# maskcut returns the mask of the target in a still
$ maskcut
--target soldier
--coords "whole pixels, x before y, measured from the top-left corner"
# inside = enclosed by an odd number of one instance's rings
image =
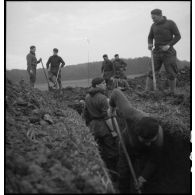
[[[126,127],[121,134],[129,156],[133,164],[133,166],[138,177],[138,186],[141,188],[147,187],[147,182],[151,181],[154,174],[158,169],[162,153],[163,141],[163,131],[161,127],[158,122],[147,114],[143,112],[132,107],[128,100],[124,95],[119,89],[114,89],[111,95],[110,101],[111,111],[113,114],[116,107],[121,118],[123,118],[126,125]],[[127,162],[126,157],[121,147],[120,146],[119,157],[119,188],[120,192],[125,193],[135,192],[134,189],[131,173]],[[129,184],[132,180],[131,185]]]
[[[154,22],[151,27],[148,37],[148,49],[152,51],[153,45],[153,39],[154,41],[154,45],[155,47],[153,51],[155,73],[157,73],[160,71],[162,64],[164,64],[166,72],[167,72],[167,77],[169,81],[170,89],[170,94],[174,94],[175,93],[176,83],[176,77],[178,72],[176,60],[176,51],[173,46],[181,39],[181,36],[177,26],[174,21],[166,19],[166,17],[162,15],[162,11],[159,9],[155,9],[151,11],[151,16]],[[151,90],[152,86],[152,71],[150,71],[147,78],[146,83],[146,91]]]
[[[106,83],[107,89],[111,89],[111,78],[114,74],[114,72],[113,63],[108,59],[108,55],[106,54],[104,54],[103,57],[104,61],[103,61],[101,69],[101,73],[103,74],[103,78],[104,78]]]
[[[112,181],[116,182],[117,178],[116,171],[117,171],[118,151],[118,140],[117,135],[113,128],[110,116],[108,114],[109,105],[105,93],[106,88],[106,84],[103,78],[99,77],[98,78],[94,78],[92,81],[92,86],[87,95],[86,94],[85,103],[84,116],[86,120],[86,124],[89,125],[90,129],[94,136],[99,146],[99,148],[101,156],[110,172]]]
[[[36,47],[34,46],[30,46],[30,53],[26,56],[27,64],[27,71],[29,75],[30,79],[30,87],[34,88],[34,85],[36,81],[36,70],[37,64],[41,62],[42,61],[41,57],[37,62],[36,54],[35,56]]]
[[[126,79],[121,79],[120,77],[120,73],[119,75],[117,74],[116,74],[113,79],[113,89],[116,88],[117,88],[123,91],[129,90],[129,85]]]
[[[58,50],[59,49],[55,48],[53,50],[53,56],[50,56],[46,64],[48,70],[49,80],[54,83],[54,88],[57,85],[56,80],[58,72],[59,70],[59,73],[57,81],[59,85],[59,87],[60,91],[62,87],[61,80],[61,68],[64,67],[65,63],[61,57],[59,56],[58,55]],[[49,66],[50,64],[50,68],[49,70]]]
[[[124,61],[125,60],[123,60],[119,58],[119,54],[115,54],[114,58],[115,56],[115,58],[113,62],[114,67],[115,75],[120,75],[120,78],[123,79],[127,79],[127,78],[124,72],[126,71],[127,65]]]

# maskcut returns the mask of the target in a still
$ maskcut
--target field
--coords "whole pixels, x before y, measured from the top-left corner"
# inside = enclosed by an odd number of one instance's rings
[[[6,168],[5,189],[6,193],[104,193],[119,192],[113,186],[109,178],[108,172],[100,156],[97,143],[95,141],[93,136],[85,124],[85,122],[81,116],[82,106],[78,101],[84,99],[87,91],[86,87],[73,87],[65,88],[65,86],[87,86],[87,80],[67,81],[63,85],[62,94],[57,93],[57,91],[42,91],[38,89],[30,89],[27,83],[17,85],[7,80],[6,83],[6,137],[5,141],[6,147]],[[145,84],[145,76],[137,77],[133,79],[128,79],[130,89],[124,93],[132,105],[158,119],[165,133],[164,139],[163,158],[155,175],[148,183],[143,192],[148,193],[189,193],[191,189],[191,161],[189,157],[191,152],[190,134],[191,126],[190,122],[191,114],[191,95],[190,91],[191,79],[191,69],[187,67],[179,71],[177,88],[180,95],[172,97],[167,95],[161,90],[155,92],[143,93]],[[119,117],[119,124],[121,130],[124,124],[123,119]],[[163,83],[165,80],[163,73],[160,82]],[[43,85],[42,90],[47,89],[47,84]]]
[[[93,79],[89,79],[89,85],[88,83],[88,79],[83,79],[81,80],[74,80],[62,81],[62,85],[64,89],[65,88],[69,86],[74,87],[89,87],[87,86],[91,85],[91,80]],[[35,84],[35,87],[43,91],[48,90],[48,88],[47,83],[42,83],[40,84]],[[137,74],[133,75],[128,75],[127,77],[130,79],[141,76],[143,74]]]

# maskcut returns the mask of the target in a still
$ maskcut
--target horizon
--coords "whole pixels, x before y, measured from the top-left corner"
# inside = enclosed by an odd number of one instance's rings
[[[151,58],[148,56],[142,56],[142,57],[128,58],[123,58],[121,59],[130,60],[128,59],[133,60],[139,58],[145,58],[146,57]],[[75,66],[82,65],[86,64],[84,65],[88,64],[88,62],[84,62],[84,63],[75,64],[71,65],[65,65],[64,68],[67,66]],[[7,69],[7,68],[6,66],[6,71],[9,70],[7,71],[16,70],[22,70],[26,71],[26,69],[20,69],[16,68],[18,69],[15,68],[11,69]],[[103,62],[100,60],[98,61],[93,61],[89,62],[89,64],[90,66],[90,63]],[[180,61],[190,62],[189,63],[191,62],[187,60],[185,60],[177,59]],[[37,67],[37,71],[39,69],[42,69],[42,67],[39,67],[38,69]],[[113,57],[112,59],[114,59]]]
[[[6,2],[7,15],[6,32],[6,70],[17,69],[25,70],[27,66],[26,63],[26,56],[29,52],[29,45],[36,45],[37,50],[36,53],[37,58],[42,57],[44,65],[52,53],[52,49],[56,46],[59,50],[59,54],[69,66],[88,63],[88,53],[89,55],[89,62],[102,61],[102,55],[106,52],[111,60],[115,53],[119,53],[121,58],[138,58],[142,56],[150,57],[150,53],[147,48],[147,38],[152,22],[150,12],[153,8],[158,8],[162,9],[163,13],[168,19],[172,19],[177,25],[181,34],[181,40],[175,46],[177,53],[177,57],[181,60],[190,61],[190,42],[190,2],[176,2],[172,1],[168,2],[163,1],[131,2],[56,2]],[[37,68],[41,67],[40,63]]]

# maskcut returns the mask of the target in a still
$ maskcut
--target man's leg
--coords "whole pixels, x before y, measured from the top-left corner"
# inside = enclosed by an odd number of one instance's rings
[[[104,161],[107,167],[110,171],[109,171],[111,178],[114,183],[116,183],[118,179],[118,172],[117,168],[119,152],[118,142],[118,138],[113,138],[111,134],[107,135],[105,135],[98,144],[99,144],[100,148],[101,148],[100,151],[102,158]]]
[[[61,76],[61,71],[60,71],[58,76],[58,80],[56,81],[58,81],[59,89],[60,91],[62,89]]]
[[[32,72],[31,74],[29,70],[30,80],[30,87],[34,88],[34,85],[36,81],[36,67],[33,67],[31,68]]]
[[[153,56],[154,64],[155,76],[157,75],[161,68],[162,64],[162,58],[160,52],[155,52],[154,50]],[[149,91],[153,89],[153,75],[152,70],[150,70],[147,77],[146,82],[146,84],[145,91]]]
[[[176,79],[178,71],[176,60],[176,52],[174,48],[172,48],[164,55],[164,59],[163,59],[166,72],[167,72],[167,77],[169,81],[170,91],[170,93],[174,95],[175,94],[176,86]]]

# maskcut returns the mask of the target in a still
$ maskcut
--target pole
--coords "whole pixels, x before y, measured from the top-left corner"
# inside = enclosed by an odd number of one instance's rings
[[[154,62],[153,56],[153,52],[151,49],[151,58],[152,66],[153,80],[153,85],[155,91],[156,89],[156,79],[155,75]]]
[[[112,121],[113,125],[117,132],[119,137],[119,139],[121,143],[121,145],[122,147],[126,158],[131,172],[134,182],[136,190],[137,190],[138,194],[141,194],[141,191],[138,187],[138,182],[136,176],[131,160],[129,156],[125,145],[122,138],[119,127],[117,121],[115,117],[110,118],[112,119]]]
[[[88,70],[88,88],[89,86],[89,44],[90,42],[88,38],[86,38],[86,40],[88,44],[88,68],[87,66]]]
[[[48,88],[50,91],[51,86],[50,86],[48,78],[46,73],[45,70],[42,60],[41,62],[45,76],[48,84]]]

